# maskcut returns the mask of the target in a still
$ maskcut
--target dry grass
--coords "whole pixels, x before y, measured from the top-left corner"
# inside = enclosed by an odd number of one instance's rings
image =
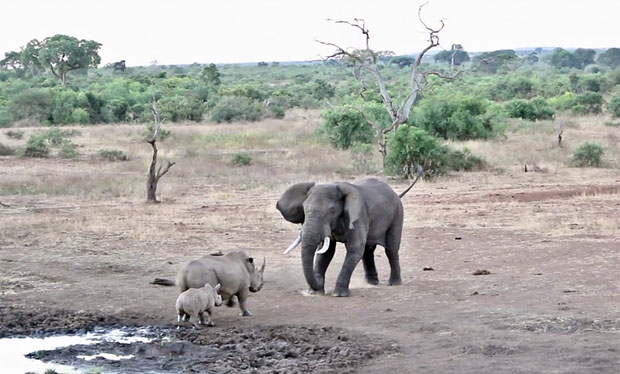
[[[146,238],[165,241],[170,230],[177,231],[184,225],[218,232],[247,231],[259,225],[264,230],[290,229],[290,225],[274,214],[273,205],[278,196],[289,184],[304,181],[330,182],[336,180],[351,180],[366,176],[354,166],[351,154],[319,143],[312,135],[320,120],[316,112],[293,111],[282,120],[268,120],[258,123],[214,124],[168,124],[171,137],[159,143],[159,162],[175,161],[176,165],[160,182],[158,196],[165,203],[157,207],[144,205],[146,172],[152,154],[150,146],[142,139],[143,127],[138,125],[110,125],[77,128],[82,133],[71,140],[78,145],[79,158],[75,159],[24,159],[5,157],[0,164],[0,201],[12,206],[0,220],[2,227],[45,233],[46,239],[54,243],[73,231],[86,230],[95,236],[129,235],[140,241]],[[550,120],[534,123],[514,122],[504,137],[486,142],[476,141],[453,143],[453,147],[466,147],[491,163],[488,172],[460,173],[429,182],[421,181],[404,201],[407,208],[417,216],[411,225],[431,227],[493,227],[540,231],[552,235],[570,235],[601,232],[618,234],[618,223],[596,215],[597,210],[604,210],[619,203],[617,194],[575,196],[568,201],[546,197],[528,202],[497,200],[493,196],[592,185],[611,185],[617,183],[617,170],[610,167],[598,169],[579,169],[567,167],[574,147],[586,140],[599,142],[605,147],[607,164],[614,167],[619,153],[617,128],[603,125],[604,119],[599,117],[581,117],[565,120],[564,145],[558,148],[554,125]],[[100,149],[119,150],[131,157],[127,162],[111,162],[100,159],[96,154]],[[246,152],[253,158],[250,166],[234,167],[230,158],[237,152]],[[154,223],[125,218],[128,211],[138,217],[155,214],[162,219]],[[0,134],[0,143],[18,146],[18,142],[5,136],[6,131]],[[398,192],[406,187],[407,181],[389,179]],[[536,172],[523,173],[523,164],[539,167]],[[211,208],[223,206],[226,214],[210,214]],[[24,127],[26,134],[22,142],[38,129]],[[37,210],[56,212],[50,215],[36,215]],[[376,153],[371,161],[381,164]]]

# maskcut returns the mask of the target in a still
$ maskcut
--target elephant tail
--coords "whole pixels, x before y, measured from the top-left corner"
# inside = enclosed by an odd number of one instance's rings
[[[406,190],[404,190],[400,195],[399,193],[399,198],[401,198],[415,185],[419,178],[423,175],[424,171],[423,167],[422,166],[418,164],[417,167],[417,173],[416,177],[412,183],[408,186]]]
[[[173,280],[165,278],[156,277],[150,284],[165,286],[175,286],[176,284],[177,283]]]

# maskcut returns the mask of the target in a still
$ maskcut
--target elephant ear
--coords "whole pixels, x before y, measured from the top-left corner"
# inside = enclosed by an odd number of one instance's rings
[[[343,193],[344,197],[344,209],[345,213],[348,217],[349,221],[349,230],[354,228],[354,224],[360,217],[363,211],[364,207],[364,201],[362,196],[359,190],[355,186],[350,183],[346,182],[342,182],[338,184],[338,189]]]
[[[295,184],[288,188],[277,202],[276,207],[287,221],[294,223],[303,223],[305,218],[303,207],[303,203],[307,197],[308,191],[316,184],[313,182],[308,182],[302,183]]]

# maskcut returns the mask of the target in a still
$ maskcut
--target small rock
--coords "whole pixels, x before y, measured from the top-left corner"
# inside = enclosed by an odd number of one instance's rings
[[[491,272],[485,269],[478,269],[473,272],[473,275],[490,275],[491,273]]]

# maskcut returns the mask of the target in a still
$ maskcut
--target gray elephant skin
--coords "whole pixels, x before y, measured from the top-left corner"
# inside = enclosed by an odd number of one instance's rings
[[[391,269],[389,280],[390,285],[401,285],[401,272],[399,260],[399,251],[403,226],[403,206],[400,199],[412,186],[398,196],[387,183],[374,178],[368,178],[353,183],[341,182],[328,184],[300,183],[290,186],[277,202],[276,207],[287,221],[302,224],[300,236],[285,252],[285,254],[301,242],[301,257],[303,272],[311,293],[324,292],[324,284],[326,271],[334,255],[337,242],[345,243],[346,255],[333,292],[333,296],[349,296],[349,285],[351,276],[359,261],[363,263],[366,281],[370,284],[377,285],[379,280],[374,258],[374,252],[377,245],[384,247]]]

